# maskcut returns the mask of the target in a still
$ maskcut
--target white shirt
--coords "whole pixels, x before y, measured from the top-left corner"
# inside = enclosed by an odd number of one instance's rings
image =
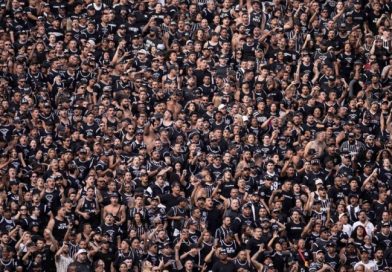
[[[366,231],[366,232],[369,236],[373,236],[373,232],[375,227],[374,226],[370,221],[365,221],[367,222],[363,223],[359,221],[358,221],[354,223],[353,228],[354,229],[358,226],[360,225],[364,227]]]
[[[366,263],[365,263],[362,261],[359,262],[355,264],[354,269],[354,270],[360,265],[364,265],[367,272],[368,271],[377,271],[378,269],[378,267],[375,261],[374,260],[370,260]]]
[[[56,270],[59,272],[67,272],[67,269],[70,263],[72,263],[74,261],[71,257],[62,255],[60,255],[55,261],[56,266]]]
[[[349,236],[351,236],[351,235],[353,228],[351,225],[352,224],[343,224],[343,229],[341,230]]]

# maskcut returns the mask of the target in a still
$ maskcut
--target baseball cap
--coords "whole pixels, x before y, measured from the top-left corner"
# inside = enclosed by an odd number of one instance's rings
[[[315,181],[315,185],[318,185],[323,184],[323,181],[320,179],[316,179]]]

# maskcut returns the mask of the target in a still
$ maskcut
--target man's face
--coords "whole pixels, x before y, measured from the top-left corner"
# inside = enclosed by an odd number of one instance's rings
[[[321,252],[317,254],[317,260],[320,262],[324,262],[324,253]]]

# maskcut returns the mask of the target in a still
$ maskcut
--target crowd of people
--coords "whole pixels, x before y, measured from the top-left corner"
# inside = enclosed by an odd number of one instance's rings
[[[243,0],[0,0],[0,271],[79,272],[83,271],[180,272],[265,272],[341,272],[358,271],[371,272],[392,270],[391,198],[392,176],[392,2],[388,0],[275,0],[269,1]]]

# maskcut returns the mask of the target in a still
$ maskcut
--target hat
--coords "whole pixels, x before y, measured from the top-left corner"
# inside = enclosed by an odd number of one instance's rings
[[[220,254],[227,254],[227,253],[226,249],[222,248],[220,250]]]
[[[320,164],[320,161],[318,159],[315,159],[311,160],[311,162],[312,165],[316,165]]]
[[[269,175],[267,175],[263,178],[266,180],[273,180],[273,177]]]
[[[110,197],[118,198],[119,196],[117,192],[112,192],[114,193],[111,193]]]
[[[250,209],[251,208],[250,204],[247,204],[243,206],[242,209]]]
[[[144,133],[145,132],[141,129],[137,129],[135,133],[137,135],[143,135]]]
[[[227,107],[226,106],[225,104],[220,104],[218,107],[218,109],[219,111]]]
[[[329,229],[326,227],[321,227],[320,229],[320,233],[323,232],[329,232]]]
[[[319,250],[315,252],[317,253],[315,254],[323,253],[324,255],[324,251],[323,250]]]
[[[85,254],[83,253],[87,254],[87,250],[85,249],[79,249],[75,255],[75,257],[76,257],[81,254]]]
[[[368,139],[375,139],[375,136],[371,134],[370,134],[365,138]]]
[[[365,253],[369,254],[369,252],[363,247],[360,248],[360,253],[363,254],[361,253]]]
[[[144,49],[140,49],[140,51],[139,49],[137,53],[140,54],[148,54],[148,52]]]
[[[178,201],[179,203],[182,202],[187,202],[188,200],[184,197],[180,197]]]
[[[346,30],[347,28],[346,24],[345,23],[341,23],[339,27],[339,30]]]
[[[355,197],[355,198],[359,198],[359,195],[354,193],[350,193],[348,197],[350,198]]]
[[[335,247],[335,244],[332,242],[328,242],[326,245],[326,247]]]
[[[317,186],[318,185],[322,185],[323,183],[323,181],[322,180],[318,178],[318,179],[315,180],[315,185]]]
[[[383,227],[390,227],[390,223],[386,222],[381,225]]]
[[[352,120],[350,120],[346,123],[349,125],[353,125],[356,123]]]

